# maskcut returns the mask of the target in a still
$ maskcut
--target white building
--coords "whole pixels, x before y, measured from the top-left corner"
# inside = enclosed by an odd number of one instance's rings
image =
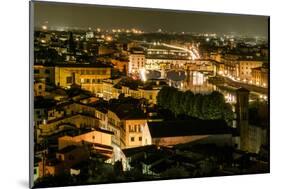
[[[140,69],[144,68],[145,67],[146,59],[144,54],[143,51],[133,51],[129,56],[129,63],[128,68],[129,74],[136,73],[138,73]]]

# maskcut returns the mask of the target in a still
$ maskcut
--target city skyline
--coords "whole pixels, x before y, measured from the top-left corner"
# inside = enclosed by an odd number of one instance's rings
[[[35,3],[35,18],[34,23],[36,28],[46,24],[50,27],[61,27],[94,28],[111,29],[122,28],[127,29],[134,28],[149,32],[154,32],[159,30],[171,32],[183,32],[208,33],[242,35],[252,37],[268,37],[268,16],[245,15],[235,14],[214,13],[187,11],[180,10],[179,11],[160,9],[139,8],[95,5],[79,4],[66,4],[45,2]]]
[[[32,92],[33,102],[30,113],[31,126],[30,133],[32,137],[31,150],[30,186],[48,187],[107,183],[126,182],[250,174],[269,173],[270,153],[269,93],[270,67],[268,39],[256,35],[266,35],[270,19],[265,16],[255,16],[178,11],[70,4],[33,2],[31,9],[33,38],[30,43],[31,51]]]

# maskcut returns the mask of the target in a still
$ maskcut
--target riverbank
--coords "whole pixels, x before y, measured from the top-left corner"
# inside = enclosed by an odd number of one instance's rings
[[[248,89],[249,91],[263,94],[268,95],[268,88],[261,87],[254,85],[252,85],[242,82],[235,81],[229,78],[220,76],[213,76],[215,77],[211,77],[208,79],[209,83],[222,87],[224,87],[228,85],[232,87],[239,88],[243,87],[244,88]]]

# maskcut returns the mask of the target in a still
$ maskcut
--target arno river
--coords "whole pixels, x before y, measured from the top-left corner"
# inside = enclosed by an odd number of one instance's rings
[[[207,94],[213,91],[218,91],[222,93],[225,97],[225,100],[230,103],[235,103],[236,101],[236,92],[237,88],[230,86],[226,84],[218,86],[209,82],[208,83],[208,78],[212,76],[208,74],[195,71],[170,71],[166,73],[166,78],[168,81],[169,85],[177,88],[180,90],[185,91],[190,90],[195,93]],[[250,96],[250,101],[267,98],[267,96],[266,95],[254,92],[251,91]],[[160,78],[160,72],[154,71],[148,73],[148,78]]]

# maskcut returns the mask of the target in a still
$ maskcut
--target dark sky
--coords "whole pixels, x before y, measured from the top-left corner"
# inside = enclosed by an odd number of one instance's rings
[[[144,9],[105,7],[90,5],[68,4],[35,2],[34,10],[35,14],[35,26],[40,26],[44,24],[44,22],[48,21],[48,26],[84,27],[90,27],[94,28],[99,27],[103,29],[122,28],[135,28],[147,31],[155,31],[161,28],[162,30],[179,32],[183,31],[190,32],[203,32],[228,33],[233,32],[236,34],[243,34],[251,36],[267,36],[268,26],[268,21],[267,17],[261,16],[230,15],[220,14],[214,14],[190,12],[179,12],[148,9]]]

